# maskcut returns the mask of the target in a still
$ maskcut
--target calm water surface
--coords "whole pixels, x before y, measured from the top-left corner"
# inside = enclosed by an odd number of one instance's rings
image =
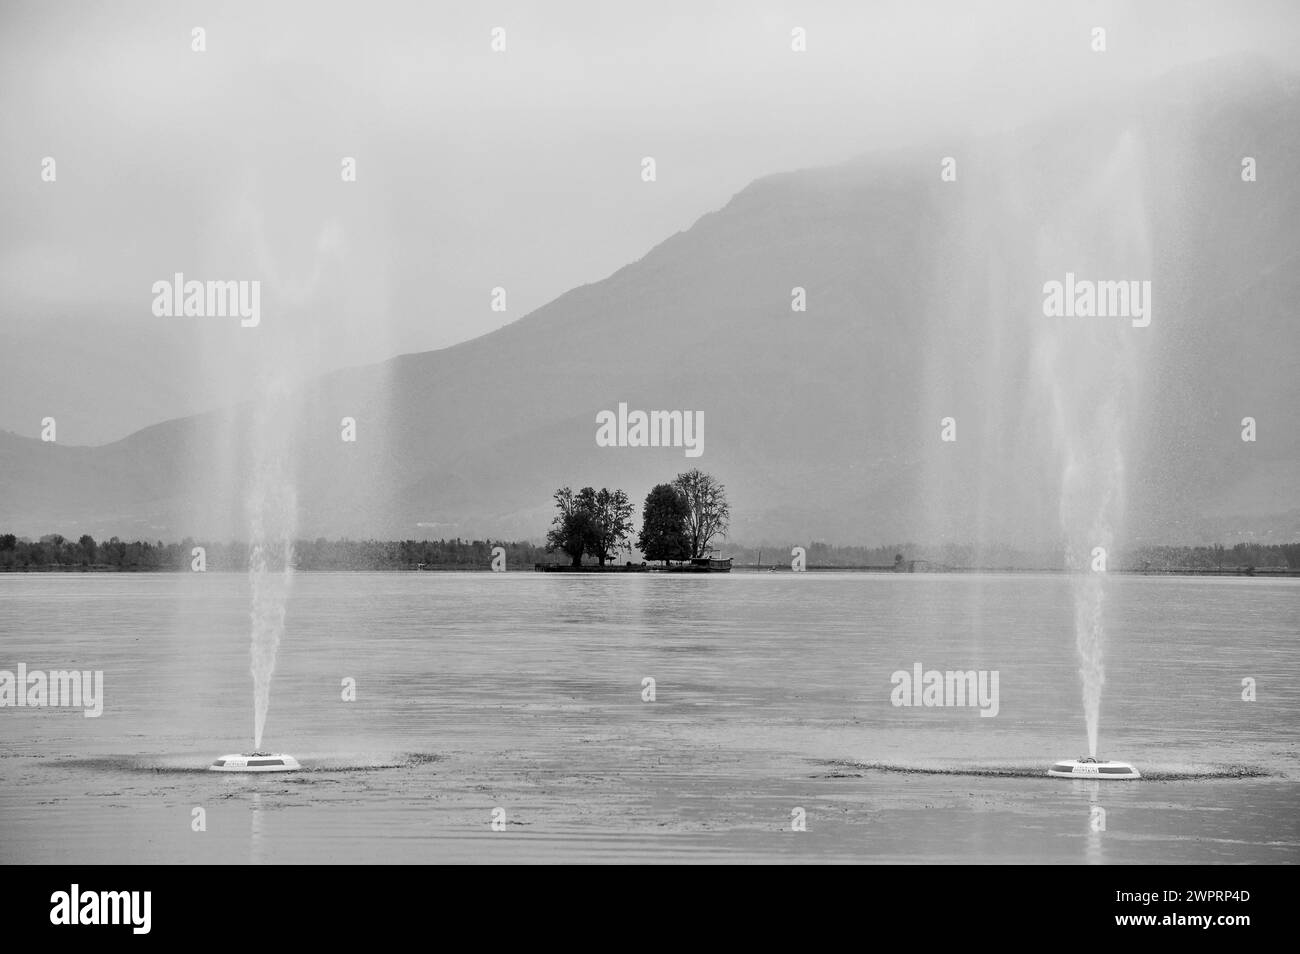
[[[248,579],[240,574],[0,574],[0,668],[104,670],[105,711],[97,720],[70,709],[0,708],[0,862],[664,861],[668,860],[938,862],[1294,862],[1300,859],[1300,580],[1112,578],[1100,755],[1134,762],[1149,777],[1139,782],[1080,782],[1041,777],[1051,759],[1086,753],[1068,578],[1045,575],[736,574],[710,577],[430,573],[300,573],[295,576],[263,748],[297,755],[309,772],[253,777],[203,772],[216,755],[252,749]],[[927,669],[998,670],[1000,713],[983,719],[974,708],[894,708],[890,675],[920,662]],[[1242,678],[1256,679],[1258,701],[1242,701]],[[192,831],[193,808],[205,809],[207,831]],[[655,679],[655,702],[641,700],[644,678]],[[803,808],[807,831],[791,831],[794,810]],[[356,680],[356,701],[341,699],[347,678]],[[495,808],[505,811],[505,831],[491,830]],[[1215,777],[1244,770],[1264,777]]]

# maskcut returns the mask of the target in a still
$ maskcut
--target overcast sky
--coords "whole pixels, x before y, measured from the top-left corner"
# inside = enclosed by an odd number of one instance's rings
[[[1194,61],[1245,50],[1295,64],[1300,4],[1289,2],[1157,3],[680,2],[356,3],[6,3],[0,9],[0,209],[0,331],[25,331],[53,316],[120,326],[131,346],[147,349],[152,283],[180,271],[193,278],[261,279],[265,325],[256,334],[226,327],[194,337],[212,374],[238,378],[252,340],[263,355],[292,353],[304,374],[444,346],[491,331],[577,285],[602,279],[765,174],[833,162],[918,137],[938,138],[1018,124]],[[1093,26],[1107,28],[1107,54],[1088,48]],[[57,158],[57,185],[38,178],[45,155]],[[492,287],[506,287],[508,312],[489,310]],[[358,182],[340,181],[343,156],[357,158]],[[641,182],[641,157],[656,158],[658,182]],[[191,28],[206,29],[206,53],[191,51]],[[790,51],[794,27],[807,30],[807,52]],[[490,50],[492,27],[506,29],[506,52]]]

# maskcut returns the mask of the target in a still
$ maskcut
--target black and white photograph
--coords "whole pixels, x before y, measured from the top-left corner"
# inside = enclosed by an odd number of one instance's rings
[[[1060,916],[1149,937],[1163,925],[1203,931],[1228,945],[1250,935],[1250,892],[1231,874],[1179,878],[1175,866],[1290,866],[1300,861],[1300,12],[1293,0],[698,0],[119,2],[2,0],[0,36],[0,864],[72,872],[11,917],[46,928],[144,936],[171,911],[160,892],[192,866],[245,865],[270,892],[281,866],[332,866],[350,884],[370,865],[730,865],[1051,866],[1112,880],[1086,911],[1055,898]]]

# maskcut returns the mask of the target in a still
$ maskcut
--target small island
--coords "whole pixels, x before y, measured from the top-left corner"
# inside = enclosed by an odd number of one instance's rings
[[[714,558],[713,539],[726,535],[730,514],[723,484],[714,477],[695,468],[679,475],[670,483],[657,484],[648,494],[642,507],[642,526],[635,545],[647,560],[640,562],[613,563],[619,552],[630,549],[632,506],[624,490],[586,487],[575,493],[567,486],[554,492],[557,511],[545,545],[548,553],[563,552],[571,562],[535,563],[536,572],[628,572],[723,573],[731,571],[731,559]],[[591,556],[597,562],[584,565],[583,556]]]

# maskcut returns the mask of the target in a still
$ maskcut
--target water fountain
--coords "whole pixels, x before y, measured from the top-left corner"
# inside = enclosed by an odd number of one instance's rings
[[[1145,325],[1126,316],[1053,318],[1045,301],[1033,358],[1037,378],[1045,392],[1061,468],[1059,513],[1073,595],[1075,634],[1088,743],[1088,756],[1055,762],[1047,773],[1058,778],[1135,779],[1141,776],[1131,764],[1097,758],[1102,688],[1104,684],[1105,607],[1110,587],[1107,561],[1124,518],[1125,458],[1129,437],[1129,407],[1137,400],[1141,382],[1138,339]],[[1125,283],[1135,270],[1144,277],[1150,276],[1151,254],[1140,182],[1140,140],[1130,131],[1111,148],[1099,173],[1063,217],[1059,233],[1045,236],[1038,251],[1043,264],[1079,259]],[[1148,294],[1146,323],[1151,319]]]
[[[251,773],[280,772],[299,770],[301,766],[293,756],[282,754],[252,752],[254,753],[225,755],[219,758],[209,767],[211,771]]]
[[[1058,777],[1117,780],[1126,780],[1137,779],[1141,777],[1137,769],[1127,762],[1099,760],[1093,757],[1082,757],[1072,760],[1064,760],[1054,763],[1048,771],[1049,776]]]
[[[272,387],[267,398],[253,411],[252,434],[254,468],[249,507],[251,533],[249,567],[251,594],[251,672],[254,683],[254,750],[250,753],[224,755],[209,766],[212,771],[235,772],[282,772],[300,769],[298,761],[288,754],[260,752],[269,705],[270,685],[280,639],[284,632],[287,601],[293,578],[293,543],[296,526],[297,502],[292,472],[288,461],[290,408],[286,387]]]

